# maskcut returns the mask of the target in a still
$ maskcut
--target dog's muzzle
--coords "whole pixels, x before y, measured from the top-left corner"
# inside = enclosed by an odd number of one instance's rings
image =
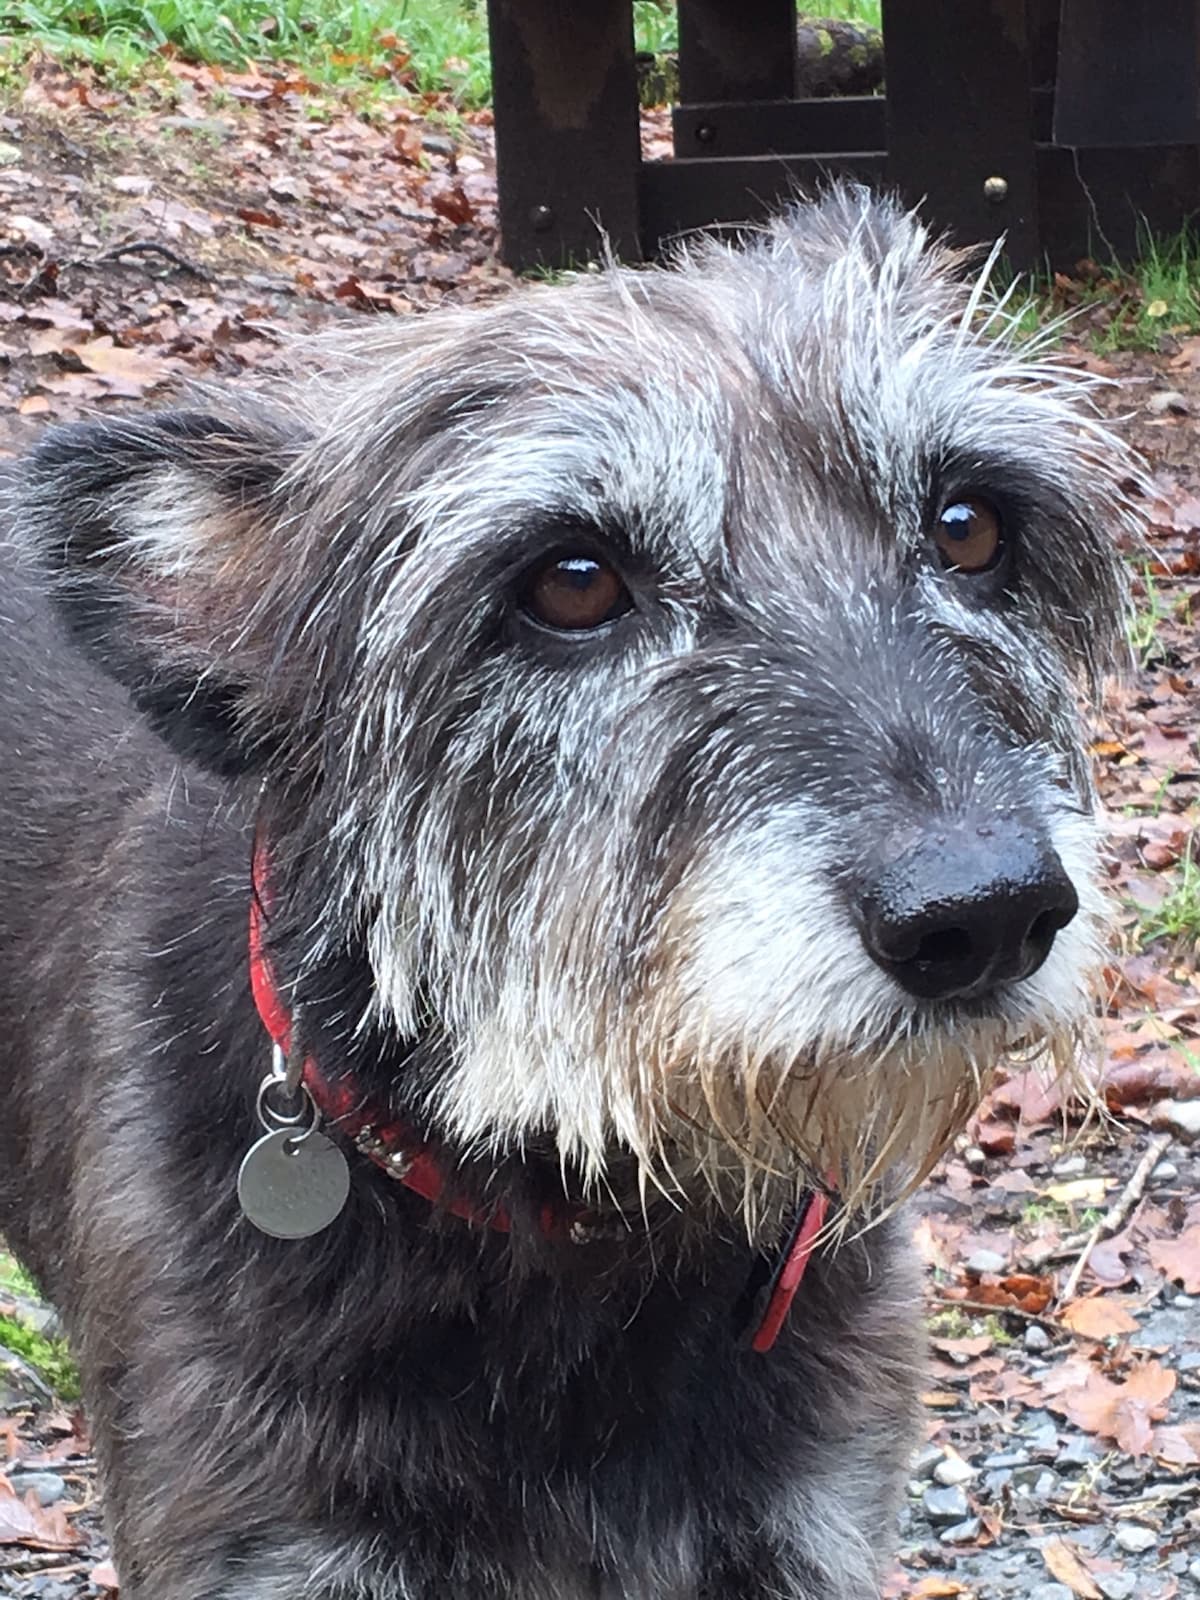
[[[858,918],[864,945],[873,960],[915,998],[934,1000],[978,998],[1003,985],[1029,977],[1046,961],[1058,933],[1077,915],[1078,895],[1048,839],[1038,828],[1003,818],[953,823],[933,831],[906,852],[884,865],[862,887]]]

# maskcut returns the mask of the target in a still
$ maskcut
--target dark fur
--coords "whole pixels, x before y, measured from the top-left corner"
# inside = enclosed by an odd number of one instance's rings
[[[449,1138],[436,1100],[452,1051],[435,960],[425,965],[418,1028],[403,1037],[371,1008],[373,973],[355,902],[337,897],[359,843],[333,842],[356,785],[384,782],[392,768],[348,765],[358,705],[356,642],[377,582],[411,547],[371,497],[455,469],[469,486],[471,440],[518,391],[463,377],[424,405],[418,360],[404,438],[389,437],[381,408],[375,463],[358,464],[348,431],[341,464],[295,419],[194,413],[52,433],[17,476],[0,580],[0,1001],[5,1076],[0,1134],[0,1228],[61,1307],[81,1364],[125,1600],[866,1600],[887,1546],[920,1388],[915,1272],[891,1222],[815,1258],[777,1349],[763,1357],[738,1344],[732,1318],[757,1250],[703,1191],[637,1211],[634,1157],[613,1149],[607,1170],[629,1231],[578,1247],[544,1239],[533,1222],[542,1201],[585,1184],[574,1148],[560,1165],[552,1127],[464,1146]],[[613,871],[614,926],[639,954],[700,838],[720,841],[771,797],[816,796],[851,863],[889,819],[967,803],[980,771],[1036,818],[1050,749],[1062,759],[1052,781],[1082,815],[1088,802],[1071,701],[1071,673],[1095,669],[1115,624],[1119,583],[1096,521],[1071,503],[1074,443],[1040,467],[1019,433],[997,439],[998,462],[1046,527],[975,641],[965,603],[936,644],[890,541],[905,509],[878,501],[874,462],[853,462],[853,410],[793,414],[752,345],[735,358],[736,382],[770,389],[777,438],[750,402],[741,513],[691,672],[668,678],[638,732],[656,775],[654,793],[614,799],[635,888]],[[327,1231],[301,1245],[264,1238],[239,1216],[234,1187],[269,1049],[246,982],[251,835],[261,819],[277,846],[273,956],[325,1071],[351,1065],[372,1091],[421,1124],[466,1193],[504,1197],[517,1217],[511,1238],[444,1216],[355,1156],[349,1206]],[[441,806],[452,890],[469,922],[479,872],[494,900],[517,891],[481,856],[492,834],[533,814],[543,784],[542,722],[514,695],[508,721],[464,743],[511,641],[479,636],[476,597],[564,535],[561,515],[467,572],[411,630],[391,672],[423,713],[406,756],[439,797],[413,786],[396,827],[410,845],[424,803]],[[868,530],[840,578],[797,561],[779,600],[775,543],[754,544],[792,492],[792,476],[829,492],[830,528]],[[224,558],[201,585],[142,561],[126,525],[161,482],[175,497],[154,516],[217,515]],[[911,223],[845,195],[794,233],[811,277],[851,250],[910,258]],[[845,731],[866,682],[876,699],[898,683],[895,750]],[[664,294],[662,318],[680,345],[681,393],[707,339]],[[1080,455],[1079,478],[1110,523],[1120,499]],[[995,655],[1008,616],[1033,640],[1028,657]],[[650,981],[634,957],[610,982],[629,1001]],[[534,696],[571,668],[546,642]],[[440,665],[486,644],[489,678]],[[583,325],[607,289],[565,290]],[[944,261],[910,306],[947,295]],[[803,1170],[783,1183],[770,1215],[785,1215]],[[976,1023],[965,1013],[934,1018],[947,1035]],[[745,711],[733,762],[718,742]],[[1098,609],[1092,629],[1072,609],[1084,594]],[[925,793],[936,760],[952,771]]]

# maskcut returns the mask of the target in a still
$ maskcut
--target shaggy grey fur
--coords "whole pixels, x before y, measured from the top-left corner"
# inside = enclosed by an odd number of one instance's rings
[[[1090,415],[1078,380],[1006,342],[1004,320],[909,216],[854,189],[797,209],[739,253],[707,246],[669,272],[608,274],[324,346],[287,394],[51,432],[12,480],[0,610],[0,1022],[4,1034],[0,1226],[62,1305],[81,1363],[126,1600],[863,1600],[885,1556],[920,1386],[915,1276],[890,1206],[958,1132],[992,1066],[1032,1038],[1061,1056],[1085,1017],[1097,914],[1091,788],[1074,708],[1120,638],[1124,455]],[[234,1188],[268,1051],[245,973],[250,841],[258,825],[271,850],[271,959],[315,1059],[422,1129],[458,1194],[512,1211],[512,1235],[472,1226],[422,1201],[352,1152],[351,1201],[331,1228],[303,1244],[262,1237],[238,1213]],[[831,1185],[839,1224],[817,1253],[778,1346],[761,1356],[737,1341],[733,1308],[805,1189]],[[586,633],[548,625],[529,595],[563,559],[618,573],[624,609]],[[996,512],[1004,543],[982,571],[945,564],[937,541],[966,504]],[[544,1236],[540,1207],[588,1203],[607,1222],[586,1245]]]

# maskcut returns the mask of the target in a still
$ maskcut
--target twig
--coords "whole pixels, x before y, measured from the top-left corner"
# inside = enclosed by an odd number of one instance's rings
[[[1120,1195],[1088,1235],[1056,1301],[1060,1306],[1068,1302],[1074,1295],[1092,1252],[1101,1238],[1109,1236],[1118,1231],[1143,1193],[1151,1172],[1171,1143],[1171,1133],[1161,1131],[1152,1138]]]
[[[209,281],[210,274],[170,247],[156,240],[138,240],[114,246],[93,257],[76,261],[72,265],[95,266],[133,254],[157,254],[178,268],[200,279]]]
[[[1053,1326],[1054,1320],[1052,1315],[1048,1310],[1040,1312],[1032,1312],[1012,1304],[997,1304],[958,1298],[948,1295],[935,1295],[931,1297],[948,1308],[960,1308],[1001,1317],[1011,1316],[1033,1323],[1046,1322]]]

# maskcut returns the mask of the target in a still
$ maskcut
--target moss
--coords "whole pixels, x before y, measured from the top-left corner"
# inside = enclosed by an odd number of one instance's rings
[[[21,1358],[38,1373],[59,1399],[66,1401],[78,1400],[80,1394],[79,1378],[75,1364],[63,1339],[49,1339],[14,1316],[0,1315],[0,1345]]]

